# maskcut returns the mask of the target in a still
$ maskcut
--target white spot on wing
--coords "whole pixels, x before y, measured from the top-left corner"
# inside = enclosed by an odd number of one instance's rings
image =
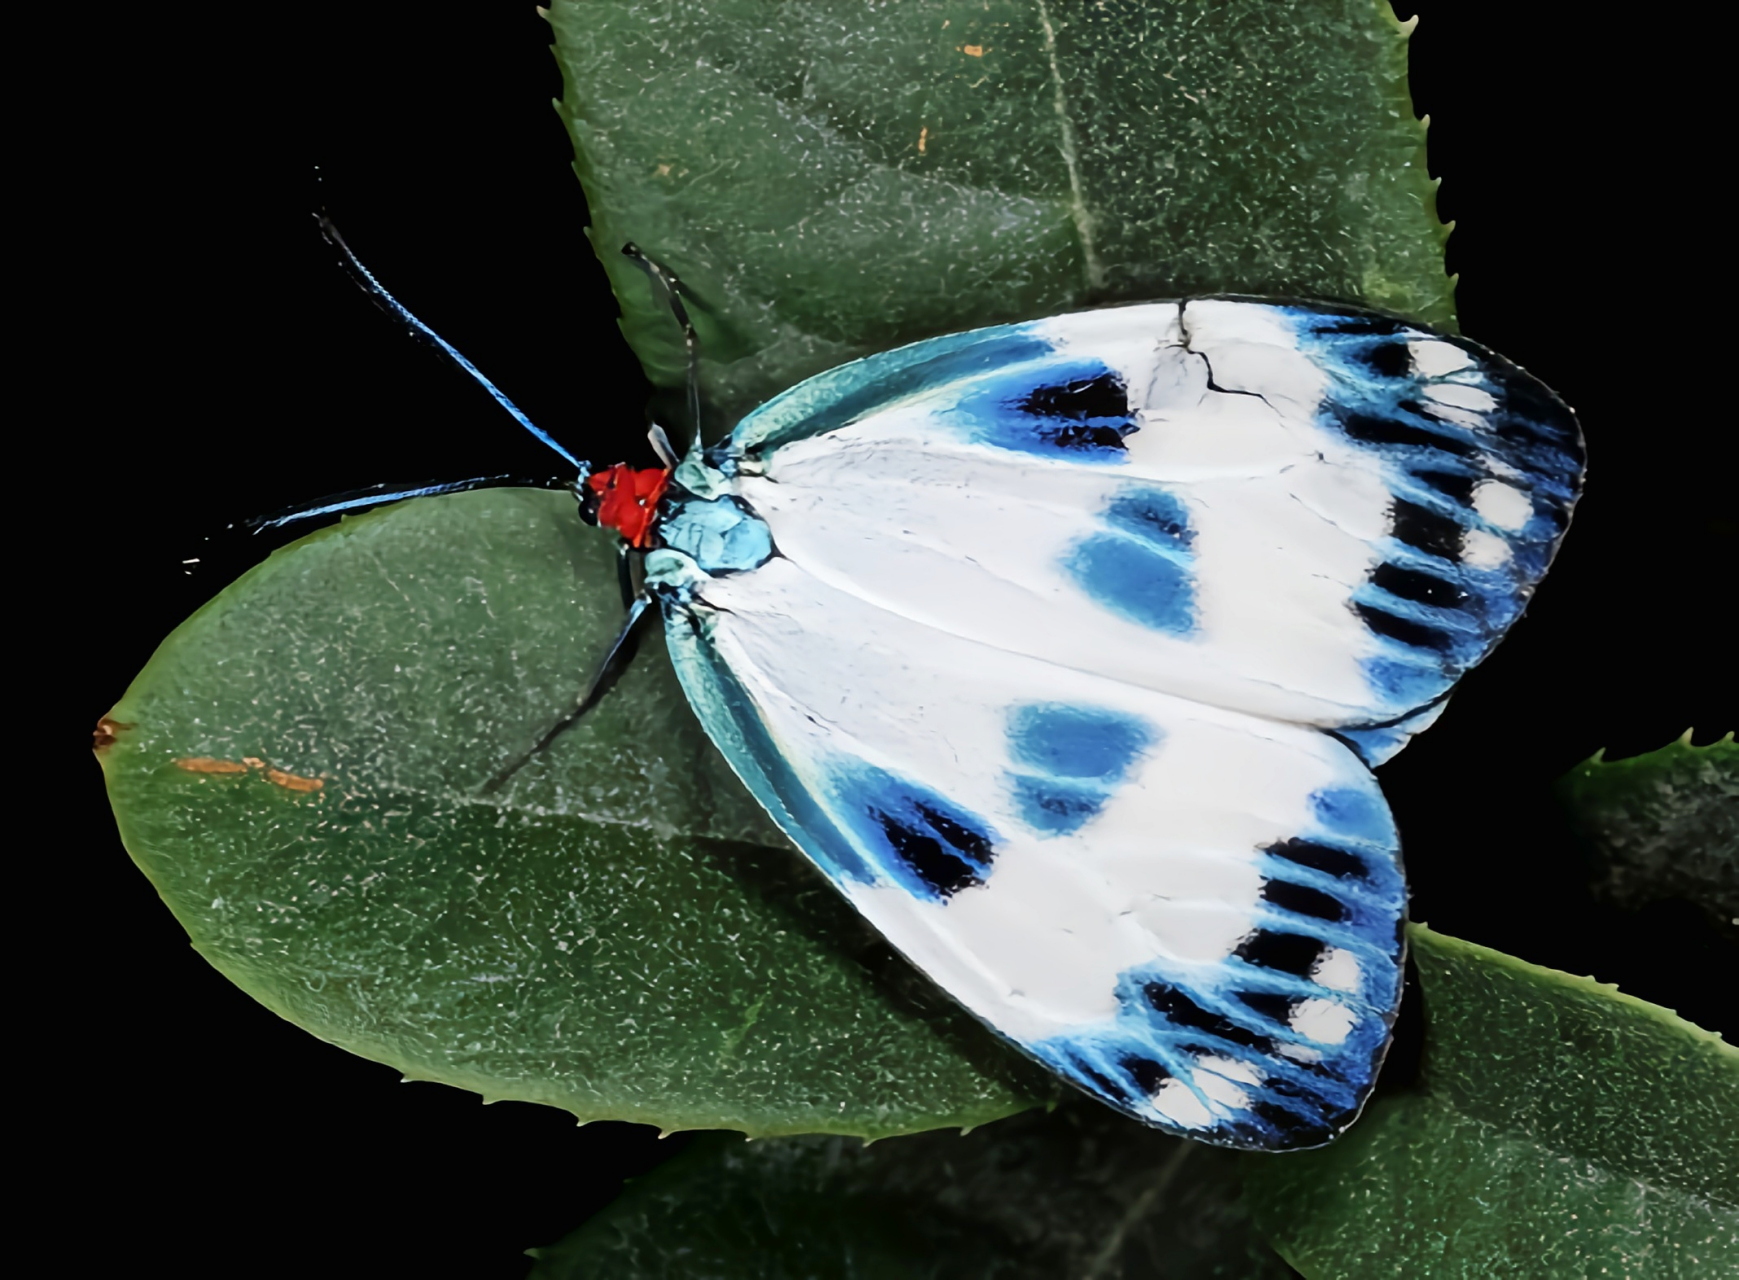
[[[1410,342],[1409,347],[1415,370],[1425,377],[1440,377],[1466,368],[1474,363],[1472,357],[1458,347],[1446,342],[1423,340]]]
[[[1225,1064],[1236,1065],[1230,1059],[1216,1058],[1203,1058],[1200,1065],[1193,1073],[1194,1084],[1211,1100],[1233,1109],[1246,1109],[1250,1103],[1249,1094],[1235,1082],[1227,1077],[1230,1073],[1223,1070]]]
[[[1260,1084],[1263,1078],[1261,1073],[1252,1064],[1224,1056],[1207,1056],[1199,1060],[1198,1067],[1235,1081],[1251,1084]]]
[[[1312,980],[1328,989],[1350,993],[1356,993],[1362,989],[1362,971],[1354,954],[1344,949],[1330,947],[1318,960],[1311,973]]]
[[[1490,569],[1500,567],[1510,559],[1511,554],[1509,546],[1502,539],[1481,530],[1467,530],[1463,537],[1462,560],[1473,567]]]
[[[1488,413],[1496,407],[1496,399],[1488,392],[1479,388],[1456,383],[1445,383],[1429,387],[1426,393],[1429,398],[1440,404],[1471,410],[1481,413]]]
[[[1345,1006],[1330,1000],[1315,998],[1299,1002],[1290,1013],[1289,1025],[1295,1031],[1319,1043],[1334,1045],[1342,1043],[1355,1025],[1356,1018],[1352,1011]]]
[[[1152,1099],[1154,1108],[1161,1116],[1181,1127],[1192,1129],[1204,1128],[1210,1124],[1213,1118],[1206,1106],[1186,1084],[1174,1078],[1166,1081]]]
[[[1503,529],[1510,531],[1520,530],[1532,515],[1532,504],[1527,494],[1510,485],[1495,481],[1485,481],[1476,487],[1472,500],[1474,509],[1485,519]]]

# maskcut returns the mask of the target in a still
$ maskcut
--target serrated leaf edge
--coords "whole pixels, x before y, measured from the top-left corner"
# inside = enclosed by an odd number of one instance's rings
[[[1545,980],[1587,992],[1635,1010],[1694,1040],[1711,1043],[1739,1069],[1739,1048],[1728,1043],[1720,1033],[1706,1029],[1682,1017],[1672,1010],[1626,993],[1616,984],[1602,982],[1590,975],[1579,975],[1537,964],[1487,946],[1433,930],[1424,922],[1410,922],[1408,926],[1409,939],[1416,960],[1421,960],[1434,949],[1441,951],[1459,950],[1497,969],[1509,971],[1536,981]]]

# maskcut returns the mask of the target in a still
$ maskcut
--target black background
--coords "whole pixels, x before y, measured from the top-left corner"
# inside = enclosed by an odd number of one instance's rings
[[[207,12],[131,6],[58,39],[61,85],[34,110],[55,153],[17,201],[34,232],[13,242],[20,273],[51,278],[15,377],[30,440],[20,473],[53,482],[21,557],[45,575],[46,631],[31,635],[52,701],[42,734],[66,797],[53,826],[19,846],[47,871],[35,904],[15,903],[28,928],[30,1100],[13,1099],[48,1137],[35,1166],[46,1234],[67,1264],[152,1262],[186,1275],[308,1272],[516,1277],[524,1247],[554,1240],[680,1143],[628,1125],[574,1126],[565,1113],[419,1084],[321,1043],[258,1007],[199,959],[118,843],[85,736],[170,628],[222,584],[224,569],[188,580],[178,564],[224,523],[353,486],[552,468],[483,396],[392,326],[340,273],[309,215],[322,198],[378,275],[576,452],[612,462],[639,436],[646,385],[614,326],[615,307],[581,231],[587,214],[552,98],[560,91],[547,28],[525,0]],[[1512,4],[1428,0],[1413,48],[1415,104],[1427,113],[1465,333],[1522,363],[1579,408],[1591,446],[1590,490],[1558,567],[1499,654],[1469,679],[1443,722],[1384,772],[1408,845],[1416,918],[1529,959],[1597,976],[1719,1027],[1709,966],[1733,962],[1691,911],[1668,906],[1628,918],[1589,905],[1545,792],[1551,779],[1602,746],[1615,756],[1655,748],[1694,724],[1702,743],[1733,723],[1722,693],[1723,597],[1732,595],[1731,406],[1722,233],[1709,173],[1722,149],[1682,90],[1712,78],[1716,48],[1672,31],[1520,17]]]

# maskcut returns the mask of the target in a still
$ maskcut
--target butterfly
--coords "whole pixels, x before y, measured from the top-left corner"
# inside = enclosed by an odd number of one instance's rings
[[[1390,315],[1325,303],[1224,296],[1115,306],[933,338],[824,371],[751,411],[722,442],[677,457],[657,432],[664,468],[578,467],[583,513],[643,557],[640,586],[624,571],[629,617],[606,665],[568,722],[602,697],[644,617],[660,618],[680,684],[714,745],[789,838],[891,945],[997,1034],[1101,1102],[1152,1127],[1226,1146],[1278,1151],[1326,1143],[1357,1117],[1384,1057],[1400,998],[1407,896],[1396,826],[1372,771],[1439,716],[1454,685],[1512,626],[1555,555],[1581,487],[1584,453],[1575,416],[1545,385],[1479,345]],[[351,262],[379,300],[432,339],[554,448],[486,379]],[[679,281],[640,258],[689,336]]]

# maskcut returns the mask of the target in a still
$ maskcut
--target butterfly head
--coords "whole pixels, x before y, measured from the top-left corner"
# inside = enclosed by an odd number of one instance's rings
[[[658,505],[670,482],[671,471],[668,467],[636,469],[623,463],[591,473],[577,486],[582,517],[587,523],[614,530],[632,547],[643,548],[648,545],[657,519]]]

